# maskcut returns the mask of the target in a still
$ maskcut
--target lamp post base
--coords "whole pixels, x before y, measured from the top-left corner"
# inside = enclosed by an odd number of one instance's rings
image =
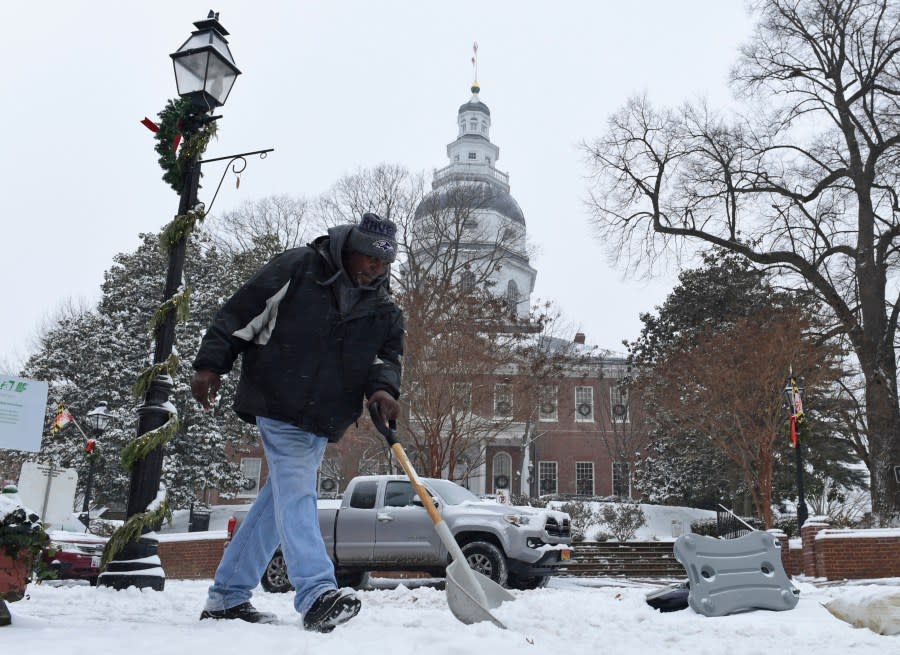
[[[114,560],[109,562],[105,571],[98,576],[97,586],[109,587],[119,590],[130,587],[147,588],[163,592],[165,584],[165,574],[157,553],[158,541],[147,537],[142,537],[136,542],[131,542],[127,544]]]
[[[157,591],[163,591],[165,584],[165,578],[160,576],[150,575],[142,575],[137,572],[109,574],[109,572],[105,572],[98,577],[98,586],[109,587],[119,591],[131,587],[135,587],[141,589],[151,589]]]

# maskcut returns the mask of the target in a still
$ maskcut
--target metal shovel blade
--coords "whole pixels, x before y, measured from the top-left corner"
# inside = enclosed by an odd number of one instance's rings
[[[489,578],[471,569],[465,559],[460,560],[454,559],[446,569],[446,591],[449,608],[456,618],[467,625],[485,621],[489,621],[498,627],[505,629],[506,626],[493,615],[489,610],[498,607],[502,602],[514,599],[511,594]]]

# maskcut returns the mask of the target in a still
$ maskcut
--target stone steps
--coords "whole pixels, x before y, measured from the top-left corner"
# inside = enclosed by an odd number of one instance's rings
[[[573,545],[574,553],[573,559],[559,575],[564,576],[591,577],[612,577],[616,576],[650,578],[685,578],[686,574],[681,564],[674,558],[672,542],[628,542],[621,544],[617,542],[588,542]]]

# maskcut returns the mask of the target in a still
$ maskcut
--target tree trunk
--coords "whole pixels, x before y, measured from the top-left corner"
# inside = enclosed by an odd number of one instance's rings
[[[878,375],[874,383],[870,381],[866,391],[869,445],[869,467],[871,482],[872,511],[880,526],[884,527],[895,524],[900,514],[900,498],[898,498],[898,484],[895,475],[895,467],[900,466],[900,414],[894,395],[884,382],[884,375]],[[883,371],[890,379],[894,379],[895,373],[891,371]]]

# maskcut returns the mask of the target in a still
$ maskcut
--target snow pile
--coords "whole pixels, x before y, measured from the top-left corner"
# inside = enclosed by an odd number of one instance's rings
[[[888,594],[880,589],[867,588],[846,593],[839,597],[825,603],[824,607],[836,617],[849,623],[854,626],[867,628],[881,635],[900,635],[900,589]]]

